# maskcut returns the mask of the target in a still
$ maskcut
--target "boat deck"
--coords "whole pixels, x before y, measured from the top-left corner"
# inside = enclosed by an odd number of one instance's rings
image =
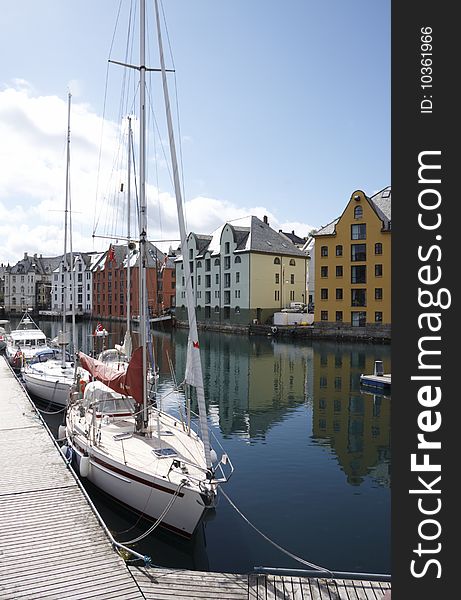
[[[251,574],[231,574],[128,566],[115,551],[77,483],[24,391],[4,359],[0,355],[0,377],[2,412],[0,424],[0,596],[2,600],[36,599],[97,600],[125,599],[174,600],[192,599],[209,600],[380,600],[390,597],[390,583]]]

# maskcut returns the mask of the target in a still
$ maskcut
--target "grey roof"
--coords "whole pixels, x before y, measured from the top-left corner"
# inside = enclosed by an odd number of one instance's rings
[[[146,255],[147,259],[147,267],[155,268],[161,266],[165,259],[165,254],[153,244],[147,240],[147,251]],[[126,244],[121,245],[111,244],[114,252],[115,263],[120,267],[126,260],[127,248]],[[109,250],[106,250],[92,268],[96,270],[99,268],[104,269],[105,267],[107,257]],[[174,268],[173,262],[167,258],[166,267],[169,268]],[[136,256],[136,261],[133,266],[133,259],[131,262],[131,267],[138,264],[138,256]]]
[[[252,251],[262,252],[276,254],[285,254],[306,257],[305,253],[298,249],[295,245],[291,243],[282,235],[270,227],[269,224],[262,221],[253,215],[251,218],[251,241],[249,250]]]
[[[291,232],[284,232],[281,230],[279,230],[279,234],[280,233],[286,237],[294,244],[304,244],[306,240],[306,239],[301,237],[296,234],[295,234],[294,230]]]
[[[335,233],[335,229],[336,225],[339,221],[339,217],[335,219],[335,220],[321,228],[314,234],[314,238],[315,237],[323,235],[331,235]]]
[[[391,219],[391,186],[388,186],[373,196],[369,199],[376,211],[380,219],[382,220],[384,225],[384,229],[390,229]]]
[[[51,274],[54,269],[58,266],[62,259],[62,255],[55,257],[44,257],[40,255],[39,258],[35,253],[33,256],[29,256],[26,252],[24,258],[8,269],[11,274],[26,274],[31,272],[42,275],[47,274]]]

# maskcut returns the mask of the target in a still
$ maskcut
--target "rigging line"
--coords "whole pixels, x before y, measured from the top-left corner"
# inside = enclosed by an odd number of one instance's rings
[[[185,189],[184,168],[183,163],[182,140],[180,122],[180,114],[179,107],[178,90],[176,72],[176,68],[169,33],[166,17],[162,0],[160,0],[160,4],[164,25],[170,57],[172,64],[174,76],[175,100],[178,132],[179,150],[179,158],[181,175],[181,179],[183,203],[183,208],[186,213],[185,200],[186,198]],[[187,216],[185,213],[186,227],[187,229]]]
[[[98,162],[96,186],[95,201],[95,208],[97,205],[97,200],[99,192],[99,183],[101,170],[102,150],[102,143],[104,128],[108,87],[109,69],[110,64],[108,61],[106,68],[105,85],[103,105],[103,112],[101,126],[99,149]],[[109,52],[109,57],[110,59],[113,47],[122,5],[122,0],[120,0],[118,10]],[[100,215],[97,218],[95,209],[93,220],[93,234],[94,234],[99,223]]]
[[[243,519],[249,525],[260,535],[279,550],[294,559],[294,560],[319,571],[323,571],[333,576],[332,572],[328,569],[324,567],[319,566],[306,560],[301,558],[287,550],[272,540],[247,519],[247,518],[238,508],[224,491],[221,486],[220,488],[219,488],[221,492],[230,504]]]
[[[145,532],[136,538],[122,543],[125,545],[137,543],[152,533],[162,522],[162,521],[171,508],[173,504],[177,498],[182,488],[187,482],[187,480],[182,480],[178,486],[172,497],[168,503],[165,508],[159,516],[154,524]]]

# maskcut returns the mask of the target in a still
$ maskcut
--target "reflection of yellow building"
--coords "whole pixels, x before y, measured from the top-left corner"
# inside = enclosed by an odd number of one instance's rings
[[[362,191],[355,191],[341,216],[333,222],[319,230],[315,235],[315,323],[320,327],[327,327],[333,325],[336,329],[372,327],[379,330],[389,328],[391,321],[391,188],[387,187],[369,199]]]
[[[383,484],[389,485],[390,441],[390,398],[361,393],[359,379],[361,373],[372,372],[375,359],[383,359],[383,356],[372,356],[370,352],[358,349],[353,345],[336,345],[323,343],[314,345],[314,385],[313,434],[315,438],[327,440],[334,449],[341,465],[347,476],[348,482],[352,484],[360,484],[364,477],[370,473]],[[390,358],[384,356],[384,366],[389,369]],[[389,355],[389,348],[383,347],[382,353]]]

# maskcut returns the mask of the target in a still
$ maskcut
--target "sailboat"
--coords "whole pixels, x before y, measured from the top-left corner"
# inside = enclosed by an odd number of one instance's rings
[[[75,367],[66,348],[70,341],[70,336],[66,329],[67,286],[68,282],[64,282],[68,255],[67,250],[68,217],[70,198],[69,190],[70,186],[70,125],[71,95],[69,92],[68,100],[67,147],[66,182],[64,236],[64,250],[61,275],[63,283],[62,298],[62,329],[57,338],[57,343],[61,350],[54,349],[50,352],[40,352],[22,367],[22,375],[25,386],[29,393],[41,400],[60,406],[67,406],[70,389],[75,379]],[[72,278],[73,272],[73,255],[70,251],[70,272]]]
[[[148,347],[150,332],[147,305],[146,253],[147,239],[147,219],[145,185],[146,146],[145,141],[145,23],[146,17],[145,0],[141,0],[140,12],[140,67],[134,67],[140,70],[140,170],[139,252],[140,280],[140,346],[134,350],[127,371],[117,372],[109,366],[82,353],[78,355],[80,365],[90,373],[94,380],[86,385],[83,394],[77,385],[73,390],[66,416],[66,446],[70,449],[81,476],[86,477],[96,486],[122,503],[157,522],[174,533],[187,537],[192,536],[206,509],[214,506],[219,486],[228,480],[233,471],[233,465],[224,451],[219,461],[215,451],[211,449],[207,420],[199,343],[188,260],[184,262],[189,312],[188,356],[186,365],[185,386],[195,389],[199,412],[199,432],[194,431],[189,418],[181,419],[169,414],[162,409],[162,399],[150,393],[147,374],[150,353]],[[165,106],[181,242],[183,250],[187,247],[185,226],[162,43],[158,5],[155,1],[157,33]]]

